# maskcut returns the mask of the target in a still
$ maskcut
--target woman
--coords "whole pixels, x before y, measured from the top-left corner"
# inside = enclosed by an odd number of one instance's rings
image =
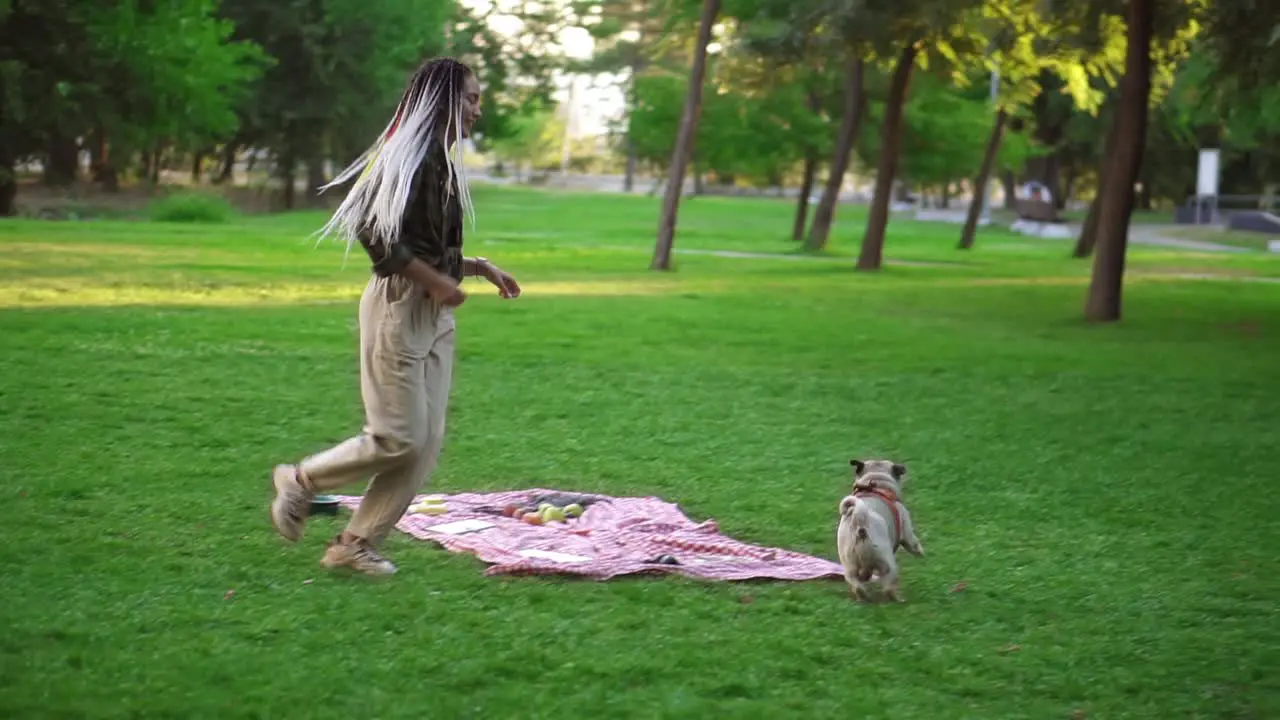
[[[519,297],[520,289],[513,277],[482,258],[462,256],[462,216],[474,217],[460,147],[480,116],[480,88],[470,68],[448,57],[427,61],[412,77],[381,139],[325,188],[344,183],[359,172],[355,185],[320,234],[341,233],[349,244],[357,238],[372,262],[372,274],[359,304],[361,390],[367,419],[363,432],[325,451],[274,469],[271,518],[279,534],[293,542],[301,536],[312,496],[371,476],[369,487],[345,530],[331,541],[321,562],[327,568],[347,568],[372,575],[393,574],[397,568],[376,550],[401,517],[436,464],[442,444],[454,349],[454,309],[467,299],[459,284],[467,276],[481,276],[497,287],[502,298]]]

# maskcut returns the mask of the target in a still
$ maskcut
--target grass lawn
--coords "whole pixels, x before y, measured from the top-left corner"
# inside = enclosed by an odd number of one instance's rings
[[[1274,494],[1280,419],[1280,283],[1252,281],[1280,278],[1280,260],[1258,252],[1227,256],[1134,248],[1122,324],[1094,327],[1080,321],[1089,264],[1064,258],[1070,245],[984,229],[973,252],[952,251],[959,228],[894,221],[881,274],[851,272],[863,218],[845,211],[825,257],[765,259],[679,254],[677,273],[647,272],[658,199],[476,188],[479,223],[467,246],[518,273],[528,292],[514,303],[477,291],[458,314],[460,347],[447,440],[433,491],[543,487],[662,496],[738,538],[834,558],[835,509],[847,485],[849,457],[894,457],[912,468],[906,495],[928,558],[902,557],[904,606],[851,604],[842,582],[710,584],[667,577],[594,582],[484,577],[479,561],[394,534],[386,550],[402,571],[385,582],[326,575],[316,562],[339,522],[317,518],[296,548],[275,537],[266,518],[269,466],[323,448],[360,428],[354,312],[368,270],[363,254],[305,240],[322,218],[305,212],[202,227],[139,222],[0,222],[0,422],[6,550],[0,561],[0,717],[519,717],[1260,718],[1280,715],[1280,495]],[[678,248],[789,254],[790,205],[770,200],[699,198],[682,206]]]

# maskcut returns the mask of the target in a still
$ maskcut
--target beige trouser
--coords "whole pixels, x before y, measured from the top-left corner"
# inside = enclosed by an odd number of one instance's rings
[[[453,311],[428,298],[412,281],[398,276],[383,278],[372,276],[361,298],[359,312],[361,389],[367,419],[362,433],[302,461],[300,467],[312,490],[324,492],[372,477],[367,490],[346,530],[376,546],[381,543],[399,520],[436,465],[443,441],[455,343]]]

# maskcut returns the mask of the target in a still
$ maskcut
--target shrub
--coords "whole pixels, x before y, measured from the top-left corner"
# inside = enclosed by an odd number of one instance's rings
[[[155,201],[149,205],[150,220],[162,222],[219,223],[228,221],[234,213],[234,209],[225,198],[213,194],[194,192],[180,192]]]

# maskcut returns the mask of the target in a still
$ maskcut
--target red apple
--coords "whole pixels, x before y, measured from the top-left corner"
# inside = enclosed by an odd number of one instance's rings
[[[543,524],[543,519],[535,512],[533,513],[528,513],[522,516],[521,520],[526,523],[533,525],[539,525]]]

